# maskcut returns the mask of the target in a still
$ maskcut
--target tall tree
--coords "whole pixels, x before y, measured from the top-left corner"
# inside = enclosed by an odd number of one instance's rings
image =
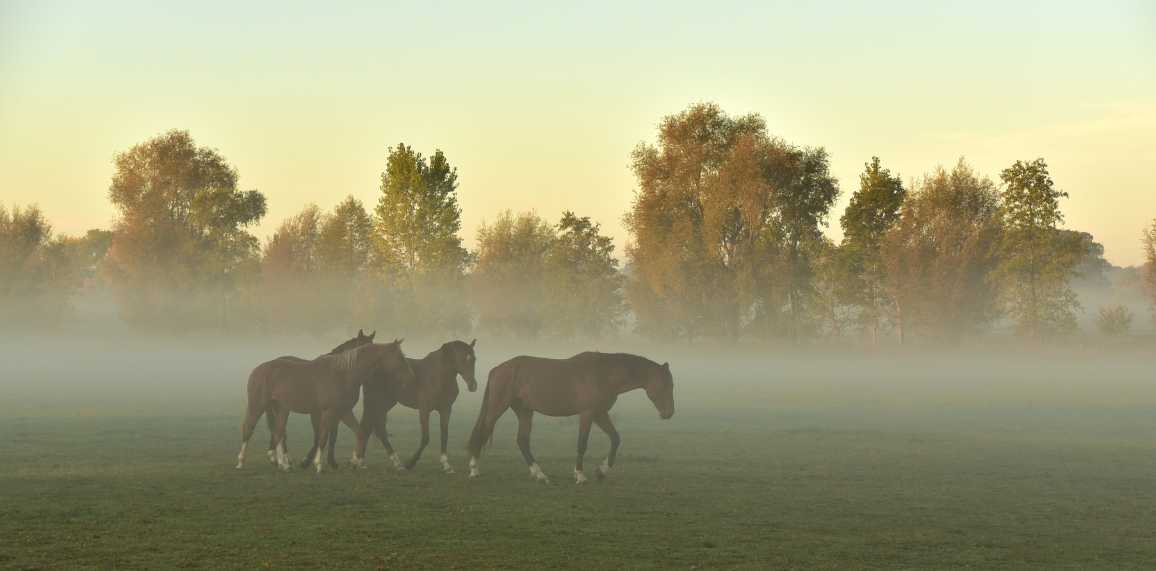
[[[828,170],[827,154],[821,149],[800,149],[768,135],[764,120],[756,114],[731,119],[715,104],[699,104],[661,121],[657,147],[641,143],[633,153],[633,169],[639,185],[626,222],[632,238],[627,254],[632,276],[626,290],[642,331],[651,335],[693,337],[704,335],[736,337],[747,327],[797,336],[803,328],[813,280],[811,252],[838,189]]]
[[[1151,225],[1143,233],[1143,245],[1145,254],[1146,262],[1144,269],[1144,277],[1146,288],[1149,294],[1153,311],[1153,318],[1156,319],[1156,219],[1154,219]]]
[[[403,143],[389,149],[386,169],[381,175],[381,196],[375,211],[379,264],[387,271],[405,276],[412,276],[431,273],[460,272],[467,257],[458,234],[461,227],[459,206],[457,202],[457,172],[439,149],[429,160]]]
[[[942,168],[922,179],[904,201],[899,220],[885,235],[881,246],[886,292],[894,301],[895,319],[901,343],[912,333],[920,333],[931,339],[950,343],[979,330],[999,315],[990,279],[996,265],[1001,229],[998,194],[994,183],[986,177],[980,178],[962,159],[950,173]]]
[[[860,176],[860,187],[851,197],[849,204],[840,220],[844,233],[842,248],[844,252],[843,258],[850,267],[849,292],[860,309],[860,322],[870,333],[873,344],[877,343],[880,323],[887,302],[883,285],[883,267],[881,255],[881,247],[884,236],[899,220],[901,207],[906,196],[906,191],[897,175],[882,167],[879,157],[873,157]]]
[[[462,298],[461,283],[468,257],[460,238],[460,208],[457,201],[457,173],[440,150],[427,159],[407,145],[401,144],[389,150],[386,167],[381,176],[381,196],[375,210],[374,265],[385,281],[375,298],[378,302],[375,309],[382,317],[410,330],[427,331],[458,331],[468,327],[468,312]]]
[[[579,217],[567,210],[556,227],[556,235],[547,254],[548,292],[550,311],[550,328],[558,335],[568,337],[578,334],[593,338],[601,336],[619,325],[625,310],[622,294],[622,277],[618,269],[618,262],[614,257],[614,246],[611,237],[600,234],[600,225],[591,221],[589,217]]]
[[[550,252],[556,237],[554,229],[539,216],[531,212],[521,213],[515,216],[507,210],[491,224],[484,224],[478,229],[476,260],[470,279],[481,327],[494,333],[525,337],[535,337],[542,333],[547,324],[548,298],[547,276]]]
[[[236,285],[237,271],[257,258],[258,240],[245,229],[265,215],[265,197],[256,190],[242,191],[237,189],[238,172],[215,150],[197,146],[187,131],[174,130],[137,145],[116,157],[116,169],[108,194],[118,214],[109,260],[110,277],[123,294],[132,318],[174,317],[174,311],[185,310],[184,316],[194,320],[205,314],[204,307],[189,301],[204,293],[219,310],[222,319],[227,317],[227,298]]]
[[[1070,331],[1076,327],[1075,310],[1080,306],[1069,284],[1077,266],[1087,253],[1087,245],[1079,237],[1061,233],[1056,226],[1064,220],[1058,202],[1068,194],[1056,188],[1043,158],[1028,162],[1018,161],[1002,172],[1004,231],[999,274],[1004,300],[1021,334],[1033,340],[1046,335]]]
[[[351,277],[360,274],[368,265],[373,234],[373,221],[360,201],[350,195],[335,207],[333,211],[323,219],[319,233],[318,255],[321,266],[328,273],[346,277]]]
[[[264,283],[265,295],[261,299],[266,322],[281,329],[287,328],[319,332],[329,325],[322,300],[321,260],[319,250],[322,216],[320,209],[312,204],[306,206],[301,212],[284,220],[266,244],[261,262],[261,273]]]

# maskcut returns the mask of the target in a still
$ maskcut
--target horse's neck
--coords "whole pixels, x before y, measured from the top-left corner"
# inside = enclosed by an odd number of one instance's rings
[[[643,388],[645,384],[640,371],[636,368],[626,363],[616,363],[610,366],[612,367],[612,372],[619,380],[616,388],[618,393],[621,394]]]
[[[443,385],[456,384],[457,371],[454,368],[446,364],[445,348],[443,347],[428,354],[418,362],[418,367],[432,376],[431,381]]]

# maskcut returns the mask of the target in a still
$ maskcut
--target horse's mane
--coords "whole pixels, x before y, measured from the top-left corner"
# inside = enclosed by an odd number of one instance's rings
[[[373,346],[376,344],[370,343],[352,348],[339,353],[326,355],[329,358],[331,366],[337,371],[347,372],[355,370],[361,355],[367,347]]]

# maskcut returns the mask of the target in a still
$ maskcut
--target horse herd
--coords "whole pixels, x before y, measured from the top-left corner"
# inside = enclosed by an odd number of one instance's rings
[[[290,413],[310,414],[313,427],[313,445],[301,464],[304,469],[312,463],[319,474],[325,465],[337,467],[334,451],[339,423],[343,423],[357,434],[351,465],[364,468],[366,448],[371,434],[379,439],[396,468],[409,470],[417,463],[429,442],[430,413],[437,411],[440,423],[441,462],[444,473],[454,473],[447,451],[450,412],[459,393],[457,377],[463,378],[471,392],[477,391],[475,342],[450,341],[421,359],[407,358],[401,350],[402,340],[375,344],[375,332],[367,335],[359,329],[358,335],[312,361],[288,355],[259,364],[249,376],[247,390],[248,399],[236,469],[244,466],[247,445],[259,420],[264,414],[271,434],[267,455],[270,462],[287,471],[292,467],[286,447],[286,425]],[[674,414],[673,379],[668,363],[658,364],[643,357],[622,353],[583,352],[563,360],[524,356],[512,358],[491,369],[476,422],[468,442],[470,478],[480,475],[478,459],[498,420],[510,408],[518,418],[517,444],[534,480],[549,482],[530,451],[530,434],[534,412],[557,417],[579,415],[579,433],[574,474],[577,484],[586,482],[583,465],[591,424],[596,424],[611,439],[609,454],[595,472],[600,479],[613,468],[620,438],[608,414],[620,394],[642,388],[664,420]],[[418,411],[421,430],[421,444],[404,464],[394,450],[385,429],[387,413],[398,403]],[[361,397],[364,411],[359,422],[352,410]]]

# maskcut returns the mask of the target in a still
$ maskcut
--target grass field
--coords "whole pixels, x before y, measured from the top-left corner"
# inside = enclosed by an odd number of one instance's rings
[[[621,399],[613,414],[624,440],[619,466],[608,481],[575,487],[571,475],[575,422],[537,417],[533,445],[553,484],[531,482],[513,443],[514,418],[503,418],[478,480],[466,479],[463,446],[477,409],[478,394],[464,394],[453,420],[450,451],[460,473],[449,477],[438,470],[436,445],[413,473],[389,470],[379,447],[371,449],[369,470],[278,473],[262,459],[267,433],[259,428],[246,470],[233,470],[246,369],[271,354],[264,348],[148,353],[148,358],[94,348],[68,360],[45,358],[37,348],[10,352],[0,386],[0,568],[348,567],[714,568],[1005,567],[1140,568],[1156,566],[1156,400],[1150,359],[1066,356],[995,364],[962,357],[748,357],[738,361],[671,359],[676,375],[676,416],[663,422],[640,392]],[[406,410],[390,417],[394,442],[404,455],[417,444],[416,415]],[[299,457],[310,434],[303,416],[290,424],[290,450]],[[595,431],[588,466],[597,465],[608,443]],[[499,358],[483,354],[479,377]],[[343,431],[339,452],[347,457],[351,439]]]

